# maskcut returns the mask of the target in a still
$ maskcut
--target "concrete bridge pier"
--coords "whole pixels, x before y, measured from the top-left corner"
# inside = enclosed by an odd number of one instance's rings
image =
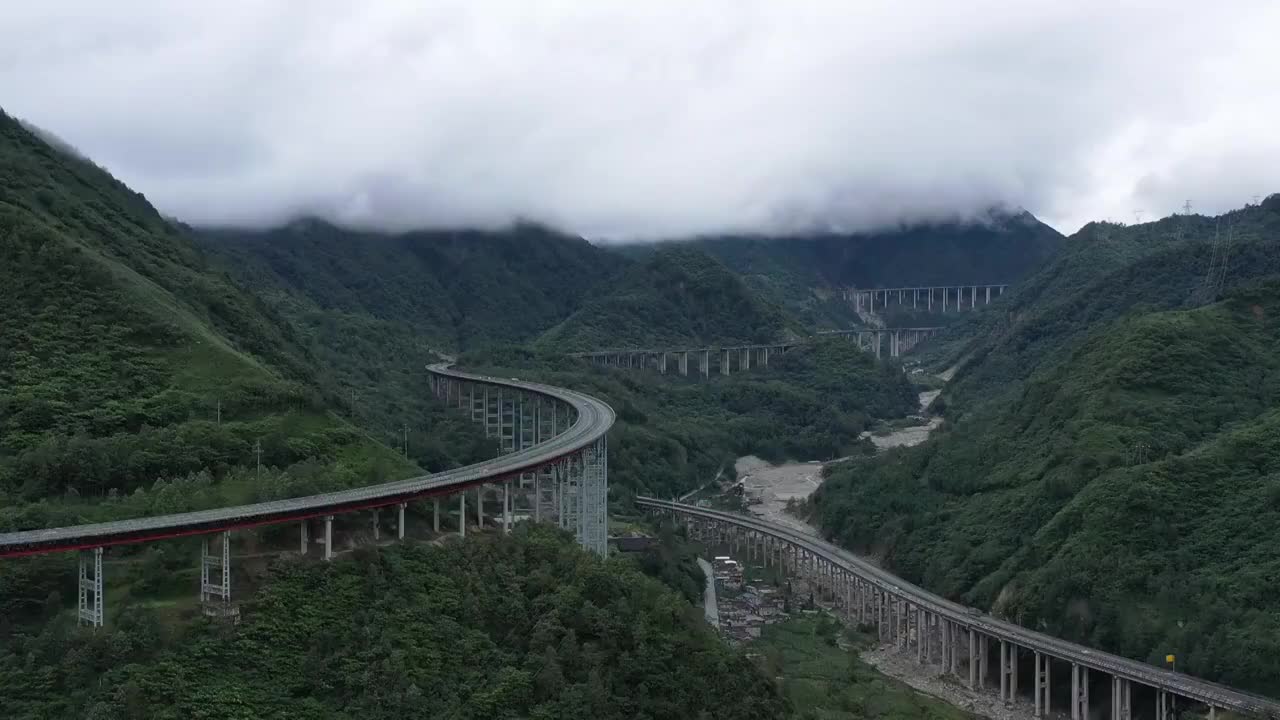
[[[214,597],[220,598],[224,605],[230,603],[231,598],[230,543],[230,532],[219,533],[221,541],[220,553],[211,554],[208,536],[202,536],[200,600],[202,604],[207,603]]]
[[[1039,718],[1051,713],[1051,689],[1050,685],[1051,679],[1050,667],[1051,657],[1037,651],[1034,654],[1034,700],[1035,716]]]
[[[377,542],[380,538],[379,513],[379,509],[373,508],[371,511],[371,522],[374,541]]]
[[[103,564],[103,547],[79,551],[78,606],[78,624],[91,626],[95,628],[103,626],[104,622],[103,585],[104,587]]]
[[[440,502],[438,497],[433,499],[433,532],[438,534],[440,531]]]
[[[309,522],[306,518],[300,521],[300,554],[304,556],[307,554],[309,541]]]
[[[679,372],[682,377],[687,377],[688,373],[688,365],[689,355],[688,351],[683,351],[678,356],[678,368]]]
[[[466,538],[466,491],[464,490],[458,493],[459,501],[459,510],[458,531],[461,538]]]
[[[730,373],[730,351],[727,349],[721,350],[720,373],[724,376],[728,376]]]
[[[332,528],[334,515],[326,515],[324,518],[324,559],[329,562],[333,556]]]
[[[1128,680],[1113,675],[1111,680],[1112,696],[1112,720],[1131,720],[1131,686]]]
[[[1072,700],[1071,709],[1071,720],[1089,720],[1089,668],[1072,662],[1071,671],[1071,679],[1072,685],[1071,696]]]
[[[709,378],[710,370],[710,350],[703,350],[700,354],[699,360],[701,373],[704,378]]]

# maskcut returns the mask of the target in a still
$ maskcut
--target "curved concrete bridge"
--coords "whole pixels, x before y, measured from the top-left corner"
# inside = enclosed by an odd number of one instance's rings
[[[944,673],[965,679],[969,687],[976,690],[993,681],[1004,701],[1012,703],[1018,698],[1019,668],[1032,668],[1031,686],[1036,718],[1051,713],[1054,679],[1069,674],[1066,704],[1072,720],[1132,720],[1139,712],[1133,701],[1135,684],[1148,699],[1154,720],[1169,720],[1177,697],[1203,704],[1212,720],[1220,709],[1262,718],[1280,718],[1280,704],[1275,700],[1052,637],[950,601],[902,579],[824,540],[788,527],[748,516],[653,498],[636,497],[636,505],[684,524],[692,536],[733,545],[767,564],[773,563],[814,583],[849,621],[875,625],[882,641],[894,644],[905,653],[914,650],[918,662],[939,664]],[[1110,692],[1109,708],[1091,701],[1091,689]],[[990,657],[993,644],[998,648],[998,662]]]
[[[458,532],[465,536],[467,491],[475,491],[476,526],[484,526],[484,495],[501,492],[501,526],[509,531],[515,506],[524,498],[527,514],[537,520],[550,520],[575,533],[581,545],[602,555],[607,553],[607,433],[614,421],[614,412],[607,404],[588,395],[537,383],[467,374],[439,364],[428,367],[433,394],[483,424],[488,436],[499,438],[502,456],[442,473],[319,495],[192,512],[92,524],[0,534],[0,558],[67,551],[80,551],[79,614],[82,624],[104,625],[102,558],[105,547],[197,535],[205,536],[200,562],[201,574],[200,596],[209,614],[224,614],[231,605],[230,536],[237,529],[293,523],[299,526],[301,553],[306,554],[314,526],[319,527],[325,560],[332,558],[334,518],[350,518],[359,512],[365,513],[377,537],[383,509],[395,509],[397,535],[404,537],[406,505],[413,501],[432,499],[434,530],[440,531],[440,500],[455,496],[459,504]],[[209,535],[218,545],[211,553]]]

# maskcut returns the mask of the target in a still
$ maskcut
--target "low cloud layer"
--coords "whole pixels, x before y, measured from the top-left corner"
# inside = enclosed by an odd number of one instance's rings
[[[974,216],[994,205],[1023,206],[1067,233],[1090,219],[1148,219],[1173,212],[1189,198],[1198,212],[1220,211],[1280,189],[1279,2],[1242,0],[1227,3],[1005,0],[870,2],[704,1],[660,3],[451,0],[358,3],[268,0],[191,3],[78,1],[12,4],[0,16],[0,107],[66,139],[171,214],[195,224],[271,224],[302,214],[386,229],[537,220],[593,237],[641,238],[727,231],[784,232],[818,225],[856,230],[922,220]]]

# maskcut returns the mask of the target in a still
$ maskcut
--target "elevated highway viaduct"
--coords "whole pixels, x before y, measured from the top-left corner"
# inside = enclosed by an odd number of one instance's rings
[[[381,510],[394,508],[397,513],[396,531],[403,538],[407,503],[432,499],[434,530],[440,531],[440,500],[455,496],[459,504],[457,531],[464,536],[467,528],[466,493],[474,492],[476,525],[484,526],[484,495],[501,493],[501,527],[509,531],[516,506],[523,498],[527,515],[537,521],[552,521],[573,532],[584,547],[601,554],[607,553],[607,433],[614,421],[614,412],[607,404],[588,395],[537,383],[463,373],[438,363],[427,368],[433,393],[445,403],[467,413],[476,423],[483,423],[487,435],[498,439],[503,453],[499,457],[449,471],[377,485],[305,497],[199,511],[83,525],[0,534],[0,558],[70,551],[79,551],[78,611],[81,623],[97,627],[104,624],[102,551],[109,546],[161,541],[186,536],[203,536],[199,593],[207,615],[225,615],[235,611],[231,601],[230,537],[237,530],[290,523],[299,525],[301,553],[306,554],[314,525],[319,527],[325,560],[333,556],[333,527],[335,516],[369,513],[376,536]],[[211,553],[210,537],[216,541]]]
[[[1067,705],[1072,720],[1132,720],[1138,712],[1133,703],[1133,685],[1149,688],[1153,712],[1142,716],[1170,720],[1178,697],[1202,704],[1212,720],[1220,709],[1259,718],[1280,718],[1280,702],[1039,633],[948,600],[904,580],[832,544],[803,532],[753,517],[654,498],[637,497],[637,506],[685,525],[691,535],[737,546],[749,556],[805,577],[831,599],[848,621],[874,625],[882,639],[909,653],[914,648],[917,662],[939,664],[945,673],[964,679],[972,690],[991,682],[998,688],[1002,700],[1012,702],[1018,694],[1019,666],[1032,659],[1031,687],[1037,718],[1051,713],[1052,679],[1069,670]],[[1109,689],[1109,705],[1091,703],[1090,687]]]
[[[713,373],[728,376],[735,369],[740,372],[756,367],[767,367],[771,358],[820,338],[833,337],[845,337],[856,343],[859,349],[874,353],[879,359],[886,351],[889,357],[899,357],[942,329],[941,327],[906,327],[898,328],[834,330],[820,331],[810,337],[773,343],[731,344],[714,346],[612,349],[571,353],[570,357],[582,358],[594,365],[627,369],[651,369],[663,374],[673,372],[685,377],[693,373],[708,379]]]

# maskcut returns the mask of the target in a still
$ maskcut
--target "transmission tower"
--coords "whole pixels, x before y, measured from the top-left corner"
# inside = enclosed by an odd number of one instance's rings
[[[1233,225],[1229,222],[1225,233],[1220,232],[1221,219],[1215,223],[1215,230],[1212,242],[1209,264],[1203,281],[1193,294],[1193,304],[1200,305],[1216,301],[1221,295],[1224,289],[1233,238]]]

